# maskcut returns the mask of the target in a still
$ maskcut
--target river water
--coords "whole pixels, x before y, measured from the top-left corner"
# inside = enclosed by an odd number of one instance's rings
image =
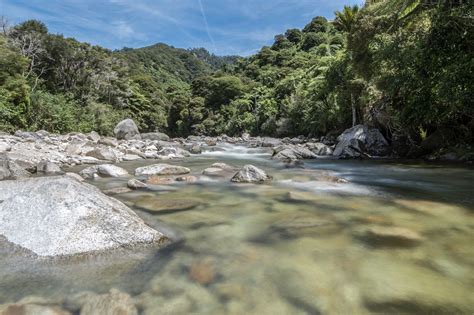
[[[26,259],[21,255],[13,254],[8,246],[0,246],[0,303],[11,302],[31,295],[60,300],[84,291],[102,293],[114,288],[127,292],[134,298],[140,312],[147,314],[333,314],[406,313],[473,314],[474,310],[474,173],[473,167],[379,160],[363,161],[321,160],[305,161],[305,169],[289,169],[271,159],[268,151],[220,144],[216,150],[172,163],[188,167],[201,179],[197,182],[156,186],[154,191],[136,191],[114,195],[133,209],[150,225],[172,234],[178,241],[165,249],[139,248],[83,258],[50,261]],[[237,167],[252,163],[274,177],[272,183],[259,185],[229,183],[231,174],[223,177],[208,177],[201,175],[203,170],[217,161]],[[90,182],[103,190],[126,186],[127,179],[108,178]],[[131,173],[137,167],[154,163],[141,161],[121,164]]]

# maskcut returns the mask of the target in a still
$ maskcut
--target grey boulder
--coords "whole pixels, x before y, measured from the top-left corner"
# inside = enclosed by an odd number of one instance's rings
[[[337,139],[338,143],[333,153],[333,156],[353,158],[353,157],[370,156],[387,156],[390,152],[390,147],[387,141],[378,129],[373,128],[363,125],[357,125],[344,131]]]
[[[262,170],[252,165],[246,165],[241,169],[233,176],[231,180],[232,182],[241,183],[261,183],[269,181],[273,178],[272,177],[268,175]]]
[[[82,183],[68,176],[58,176],[0,182],[0,232],[8,241],[32,252],[39,256],[53,257],[92,253],[143,244],[160,244],[167,241],[166,237],[161,233],[149,227],[129,208],[117,200],[105,195],[93,186]]]
[[[117,139],[120,140],[129,140],[133,138],[138,135],[139,135],[139,131],[137,126],[132,119],[126,119],[118,123],[114,129],[114,133]]]
[[[313,159],[317,157],[317,155],[307,148],[302,146],[288,144],[290,145],[282,145],[278,146],[273,149],[274,153],[273,154],[272,159],[282,161],[288,162],[296,160],[305,159]]]

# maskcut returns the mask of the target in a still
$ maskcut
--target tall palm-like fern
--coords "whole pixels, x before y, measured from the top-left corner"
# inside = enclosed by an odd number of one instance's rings
[[[335,26],[340,30],[344,31],[349,33],[350,32],[355,21],[357,15],[359,11],[359,7],[356,5],[352,6],[344,6],[344,7],[342,11],[336,11],[335,14],[336,17],[334,21]]]

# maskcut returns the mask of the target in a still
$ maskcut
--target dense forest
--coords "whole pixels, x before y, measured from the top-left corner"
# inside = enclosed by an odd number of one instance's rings
[[[112,51],[50,33],[44,23],[32,20],[11,26],[3,18],[0,40],[0,130],[10,132],[20,129],[29,130],[43,129],[60,133],[95,130],[103,134],[110,134],[115,124],[126,116],[134,119],[142,131],[163,131],[174,136],[227,134],[236,136],[246,131],[254,135],[289,136],[320,136],[337,133],[355,124],[362,123],[377,127],[389,138],[398,153],[416,155],[416,148],[426,137],[435,135],[445,146],[472,144],[474,136],[474,32],[473,5],[470,1],[372,0],[360,8],[347,6],[336,12],[332,22],[323,17],[316,17],[302,29],[290,29],[276,37],[272,46],[263,48],[255,55],[246,58],[214,56],[204,49],[178,49],[163,44],[137,49],[125,48],[119,51]]]

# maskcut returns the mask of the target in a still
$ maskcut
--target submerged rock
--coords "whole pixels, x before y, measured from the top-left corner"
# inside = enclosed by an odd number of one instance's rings
[[[188,176],[181,176],[176,178],[177,183],[178,182],[182,182],[193,183],[198,181],[198,178],[194,176],[190,175]]]
[[[90,297],[82,307],[80,314],[83,315],[134,315],[138,314],[137,308],[133,302],[132,298],[127,294],[119,291],[115,289],[111,289],[110,293],[101,295],[95,295]]]
[[[124,139],[127,140],[131,139],[136,136],[140,134],[138,128],[132,119],[126,119],[118,123],[114,129],[114,133],[117,139],[122,140]]]
[[[457,282],[431,270],[402,261],[393,257],[387,258],[367,256],[361,261],[360,280],[362,293],[365,305],[374,313],[411,314],[471,314],[474,306],[474,297],[469,289]]]
[[[422,241],[422,237],[416,232],[406,228],[401,227],[381,226],[375,226],[368,229],[362,237],[365,241],[372,245],[377,246],[413,246],[418,244]]]
[[[164,199],[157,197],[145,197],[136,202],[135,206],[146,211],[154,213],[168,213],[180,211],[190,210],[200,205],[198,201],[193,200],[179,199]]]
[[[148,177],[145,182],[150,185],[164,185],[171,184],[174,180],[173,178],[167,177],[163,177],[156,175],[152,175]]]
[[[135,189],[133,190],[140,189],[144,189],[148,188],[148,185],[136,179],[132,179],[128,181],[127,186],[131,189]]]
[[[153,164],[155,165],[151,165],[143,167],[138,168],[134,171],[136,176],[147,175],[182,175],[190,173],[190,169],[185,167],[167,164]]]
[[[232,182],[241,183],[261,183],[269,181],[273,178],[272,177],[268,175],[262,170],[252,165],[246,165],[234,175],[231,180]]]
[[[202,285],[207,285],[211,283],[215,280],[216,276],[215,267],[213,262],[211,258],[207,258],[192,264],[189,270],[189,278],[194,281]]]
[[[168,240],[163,234],[147,226],[133,211],[117,200],[106,196],[93,186],[82,183],[68,176],[59,176],[0,182],[0,234],[6,237],[8,241],[31,251],[40,256],[62,256],[82,254],[119,248],[126,246],[144,244],[161,243]]]
[[[49,306],[36,304],[17,303],[13,304],[0,305],[0,314],[3,315],[70,315],[71,313],[62,309],[57,306]]]

